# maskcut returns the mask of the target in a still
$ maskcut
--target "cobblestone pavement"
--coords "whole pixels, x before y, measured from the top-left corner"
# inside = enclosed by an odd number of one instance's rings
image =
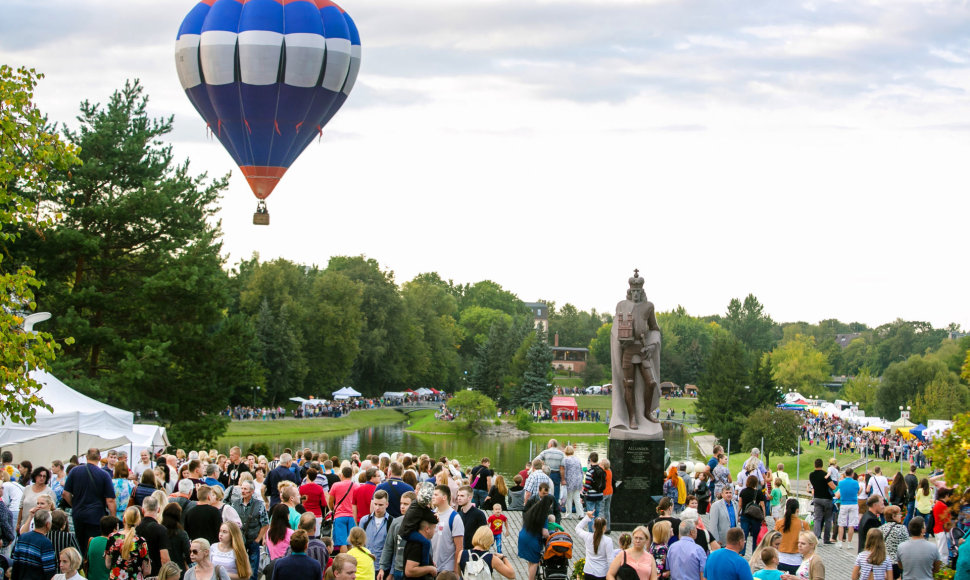
[[[847,580],[851,578],[851,574],[857,552],[854,544],[849,548],[837,549],[835,545],[819,545],[818,550],[826,569],[826,579],[831,580]],[[503,553],[508,556],[510,562],[516,570],[516,579],[528,579],[528,564],[517,557],[517,538],[522,525],[522,512],[504,512],[508,519],[508,524],[503,539]],[[571,518],[564,518],[562,524],[574,538],[573,558],[570,564],[570,571],[574,562],[585,557],[585,548],[583,544],[575,534],[575,527],[579,520]],[[610,534],[616,544],[619,533],[615,531]]]

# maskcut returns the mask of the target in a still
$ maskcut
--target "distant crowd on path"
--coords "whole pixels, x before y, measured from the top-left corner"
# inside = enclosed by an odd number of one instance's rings
[[[329,417],[335,418],[343,416],[353,410],[364,409],[372,409],[396,406],[406,406],[429,402],[437,402],[443,399],[441,395],[434,395],[424,396],[412,395],[405,398],[354,398],[342,400],[310,402],[299,405],[288,413],[282,406],[270,407],[255,407],[239,405],[226,407],[222,413],[234,420],[275,420],[289,417],[296,418]]]
[[[845,453],[858,453],[862,456],[891,462],[910,461],[920,469],[933,465],[925,452],[931,443],[913,437],[907,438],[898,432],[892,433],[864,431],[861,427],[834,417],[815,416],[803,411],[805,420],[801,428],[803,439],[807,440],[809,446],[818,446],[825,445],[826,449]]]
[[[911,496],[908,476],[901,487],[884,479],[879,470],[860,480],[820,461],[810,477],[814,499],[814,522],[803,521],[784,466],[769,472],[754,448],[736,478],[726,471],[727,460],[719,446],[707,464],[674,464],[668,472],[655,518],[613,539],[610,513],[615,484],[609,460],[592,452],[585,463],[554,439],[507,484],[486,457],[472,467],[454,460],[397,452],[341,457],[305,449],[295,454],[287,448],[277,458],[242,454],[240,449],[184,451],[152,457],[146,450],[130,466],[123,454],[90,449],[84,458],[53,462],[51,470],[1,453],[0,539],[4,552],[0,566],[11,571],[11,580],[52,578],[59,568],[64,578],[112,579],[264,580],[404,580],[485,580],[495,574],[514,579],[516,560],[527,565],[529,580],[557,564],[547,554],[550,543],[572,541],[560,522],[565,518],[580,518],[574,534],[585,545],[584,580],[825,579],[825,567],[816,545],[860,537],[853,579],[928,578],[944,563],[956,567],[956,579],[970,579],[970,554],[962,536],[970,527],[970,492],[957,497],[940,475],[918,481]],[[514,554],[504,554],[502,541],[512,532],[505,511],[523,510]],[[831,535],[831,505],[839,506],[835,537]],[[861,494],[867,494],[863,516],[856,521]]]

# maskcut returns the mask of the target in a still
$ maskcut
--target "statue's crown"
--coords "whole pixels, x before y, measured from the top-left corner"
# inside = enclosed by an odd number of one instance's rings
[[[629,285],[631,289],[642,289],[645,282],[644,278],[639,276],[639,270],[635,268],[633,277],[629,278]]]

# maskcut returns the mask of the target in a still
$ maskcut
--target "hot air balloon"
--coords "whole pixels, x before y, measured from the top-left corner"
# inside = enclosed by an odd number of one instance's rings
[[[340,109],[353,87],[359,71],[361,54],[359,34],[353,20],[336,4],[328,0],[200,0],[185,17],[177,34],[175,57],[179,79],[188,97],[211,131],[237,163],[258,200],[253,224],[268,225],[269,217],[265,202],[289,167]]]

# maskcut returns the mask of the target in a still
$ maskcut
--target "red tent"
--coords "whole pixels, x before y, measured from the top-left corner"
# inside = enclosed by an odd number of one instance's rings
[[[578,406],[574,397],[564,396],[554,396],[551,401],[551,413],[553,417],[561,417],[576,420],[578,412]]]
[[[441,394],[441,391],[438,390],[434,388],[430,388],[431,392],[435,394]]]

